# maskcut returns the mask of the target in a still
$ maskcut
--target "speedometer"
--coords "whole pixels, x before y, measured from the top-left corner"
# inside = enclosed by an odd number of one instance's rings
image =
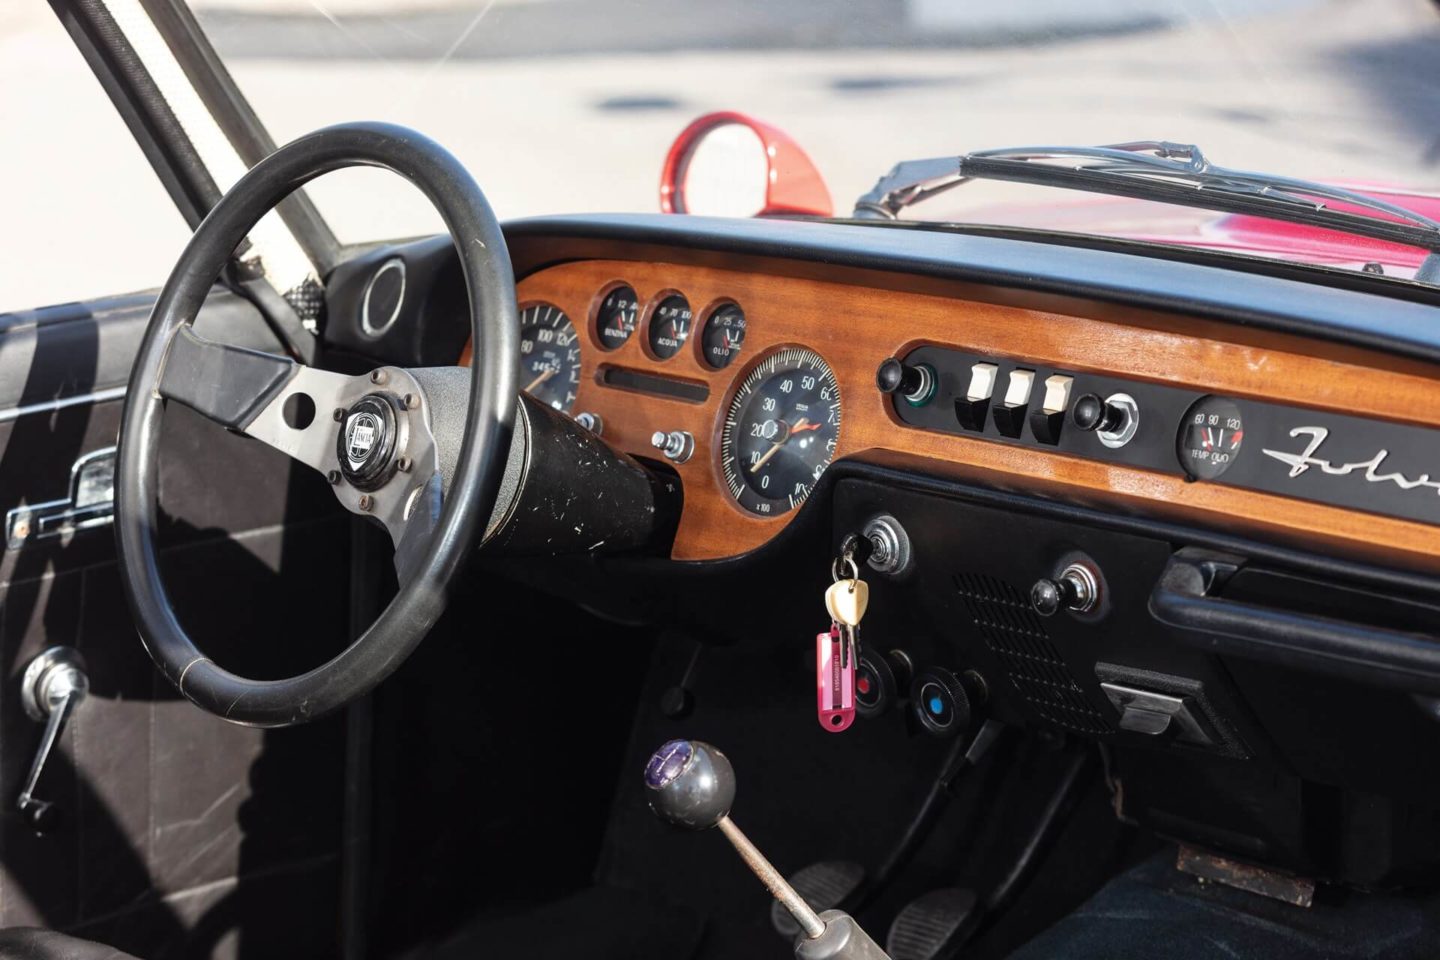
[[[825,361],[810,349],[788,348],[765,358],[744,378],[730,404],[721,438],[721,467],[729,494],[745,509],[760,516],[780,516],[805,502],[835,454],[841,422],[841,400],[838,382]]]
[[[566,314],[557,307],[546,303],[537,303],[525,307],[521,313],[521,337],[520,342],[522,383],[526,392],[554,408],[568,413],[576,400],[581,372],[580,346],[575,328]]]

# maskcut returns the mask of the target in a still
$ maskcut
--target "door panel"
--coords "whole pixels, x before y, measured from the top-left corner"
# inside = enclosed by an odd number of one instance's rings
[[[47,925],[104,940],[143,957],[335,955],[344,725],[336,718],[293,730],[263,731],[226,724],[184,702],[158,674],[135,633],[118,576],[111,526],[6,548],[0,571],[0,925]],[[348,636],[349,523],[322,479],[272,450],[174,405],[166,412],[161,453],[162,565],[181,621],[216,662],[257,677],[293,673],[315,665],[343,646]],[[0,318],[0,512],[65,496],[76,458],[116,443],[124,381],[153,299],[131,297]],[[57,829],[38,836],[14,809],[42,729],[20,707],[20,678],[32,657],[53,644],[74,645],[86,658],[92,693],[75,711],[35,792],[62,810]],[[219,292],[196,321],[203,334],[229,342],[276,350],[262,319],[246,302]]]

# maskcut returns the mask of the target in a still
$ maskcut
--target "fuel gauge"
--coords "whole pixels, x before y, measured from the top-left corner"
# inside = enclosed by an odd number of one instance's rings
[[[1180,428],[1177,450],[1182,468],[1194,479],[1214,479],[1220,476],[1234,463],[1240,452],[1244,437],[1244,429],[1241,411],[1235,402],[1219,397],[1209,396],[1199,399],[1187,412]]]
[[[634,289],[628,285],[622,284],[609,289],[599,305],[596,316],[596,327],[602,347],[607,350],[617,349],[628,341],[637,326],[637,298]]]

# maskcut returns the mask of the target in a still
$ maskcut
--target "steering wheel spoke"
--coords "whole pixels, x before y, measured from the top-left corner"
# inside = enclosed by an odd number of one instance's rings
[[[161,397],[178,401],[214,421],[232,429],[241,430],[294,378],[300,366],[288,358],[259,351],[212,342],[197,335],[189,324],[184,324],[172,336],[156,389]]]
[[[396,548],[395,564],[403,584],[413,576],[442,514],[444,486],[424,388],[408,370],[386,366],[358,378],[329,372],[270,354],[207,341],[184,325],[176,332],[157,388],[160,396],[185,404],[213,421],[258,440],[327,476],[342,504],[353,513],[375,517],[388,530]]]

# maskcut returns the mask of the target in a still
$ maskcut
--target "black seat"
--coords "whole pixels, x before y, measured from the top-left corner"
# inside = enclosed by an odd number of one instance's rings
[[[0,929],[0,960],[137,960],[130,955],[106,945],[73,937],[43,928],[21,928]]]

